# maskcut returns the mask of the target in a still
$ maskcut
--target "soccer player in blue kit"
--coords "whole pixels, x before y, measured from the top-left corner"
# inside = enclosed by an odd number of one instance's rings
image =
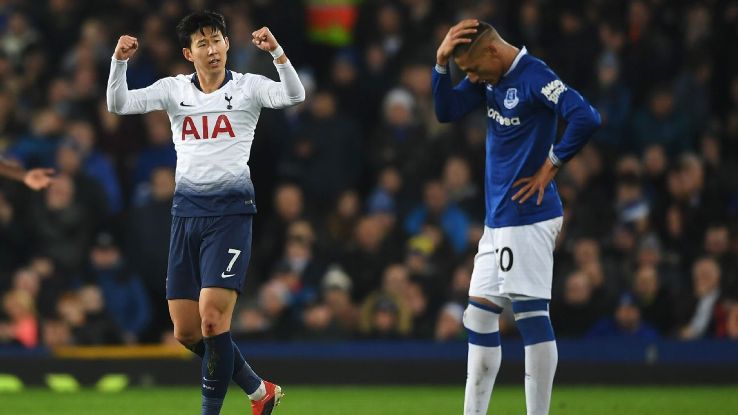
[[[201,373],[202,415],[219,415],[231,378],[250,397],[253,415],[269,415],[283,394],[280,387],[257,376],[246,362],[231,338],[230,328],[233,309],[244,282],[251,249],[251,225],[256,206],[248,162],[255,129],[262,108],[284,108],[303,102],[305,90],[282,48],[268,28],[263,27],[252,33],[252,42],[258,48],[272,55],[281,82],[275,82],[261,75],[236,73],[225,68],[229,43],[223,15],[206,11],[189,14],[176,26],[184,57],[194,64],[195,73],[163,78],[146,88],[129,91],[126,82],[127,60],[138,50],[138,39],[121,35],[112,58],[107,91],[108,110],[118,114],[136,114],[165,109],[169,117],[177,156],[176,183],[172,211],[173,215],[166,286],[168,304],[176,339],[203,359]]]
[[[486,414],[501,360],[499,317],[503,307],[509,301],[525,347],[525,388],[527,415],[548,414],[554,375],[558,359],[554,333],[549,316],[554,246],[562,225],[563,208],[553,179],[560,167],[580,150],[601,123],[599,114],[579,93],[561,81],[545,63],[505,41],[491,25],[468,18],[452,27],[437,50],[437,60],[432,77],[436,116],[442,122],[455,121],[482,105],[486,106],[487,124],[485,180],[486,209],[485,228],[475,259],[469,294],[469,304],[464,313],[463,322],[468,334],[469,345],[464,408],[464,414]],[[466,76],[458,85],[452,86],[447,65],[451,57]],[[555,143],[559,116],[568,123],[559,143]]]

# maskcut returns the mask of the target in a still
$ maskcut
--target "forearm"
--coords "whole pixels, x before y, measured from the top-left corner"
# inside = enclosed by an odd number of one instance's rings
[[[305,101],[305,89],[301,82],[295,69],[287,58],[283,53],[274,63],[278,73],[279,77],[280,94],[276,98],[273,103],[275,108],[291,106]]]
[[[567,110],[562,115],[568,124],[559,143],[554,145],[550,154],[553,161],[560,165],[574,157],[584,146],[593,134],[601,124],[601,118],[598,112],[579,96],[578,99],[571,99],[575,102],[568,103]]]
[[[21,168],[7,163],[0,160],[0,176],[6,177],[15,180],[19,181],[23,181],[25,176],[26,172],[25,170]]]
[[[127,60],[119,60],[112,58],[107,86],[106,97],[108,110],[112,113],[119,114],[123,114],[126,102],[127,101],[128,89],[126,77]]]
[[[440,72],[441,67],[437,67],[433,69],[432,78],[432,89],[434,101],[434,107],[437,119],[443,123],[457,121],[477,106],[481,101],[481,97],[477,97],[470,91],[459,90],[452,87],[450,77],[448,73]]]

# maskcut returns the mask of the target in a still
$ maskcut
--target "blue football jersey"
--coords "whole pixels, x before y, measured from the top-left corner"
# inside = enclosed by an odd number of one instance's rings
[[[442,122],[456,121],[481,105],[486,106],[487,124],[485,181],[486,212],[485,225],[494,228],[525,225],[547,220],[563,215],[562,205],[554,180],[546,187],[542,203],[537,206],[537,194],[521,204],[511,199],[520,187],[513,188],[513,183],[519,179],[533,176],[550,155],[553,160],[564,162],[576,154],[600,124],[600,115],[578,92],[562,82],[554,72],[542,61],[532,56],[523,47],[507,72],[496,85],[472,83],[466,78],[452,88],[449,75],[439,67],[433,71],[433,89],[437,118]],[[560,142],[555,144],[559,115],[569,123]]]

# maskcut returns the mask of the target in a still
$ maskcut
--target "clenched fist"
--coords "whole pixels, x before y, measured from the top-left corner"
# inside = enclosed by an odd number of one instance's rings
[[[128,35],[124,35],[119,38],[116,46],[114,54],[115,59],[120,60],[126,60],[134,55],[138,48],[138,42],[136,38]]]
[[[252,33],[252,43],[258,48],[265,51],[270,52],[275,50],[279,45],[274,36],[271,32],[268,27],[262,27]]]

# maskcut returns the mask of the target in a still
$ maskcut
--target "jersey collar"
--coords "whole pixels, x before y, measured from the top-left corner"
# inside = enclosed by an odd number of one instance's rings
[[[527,48],[523,46],[516,56],[510,67],[507,71],[503,76],[504,77],[505,77],[511,73],[517,66],[522,57],[528,53]]]
[[[222,88],[226,83],[233,79],[232,72],[226,69],[225,72],[225,77],[222,84],[220,85],[218,89]],[[196,72],[191,75],[191,82],[195,85],[198,90],[202,91],[202,89]]]

